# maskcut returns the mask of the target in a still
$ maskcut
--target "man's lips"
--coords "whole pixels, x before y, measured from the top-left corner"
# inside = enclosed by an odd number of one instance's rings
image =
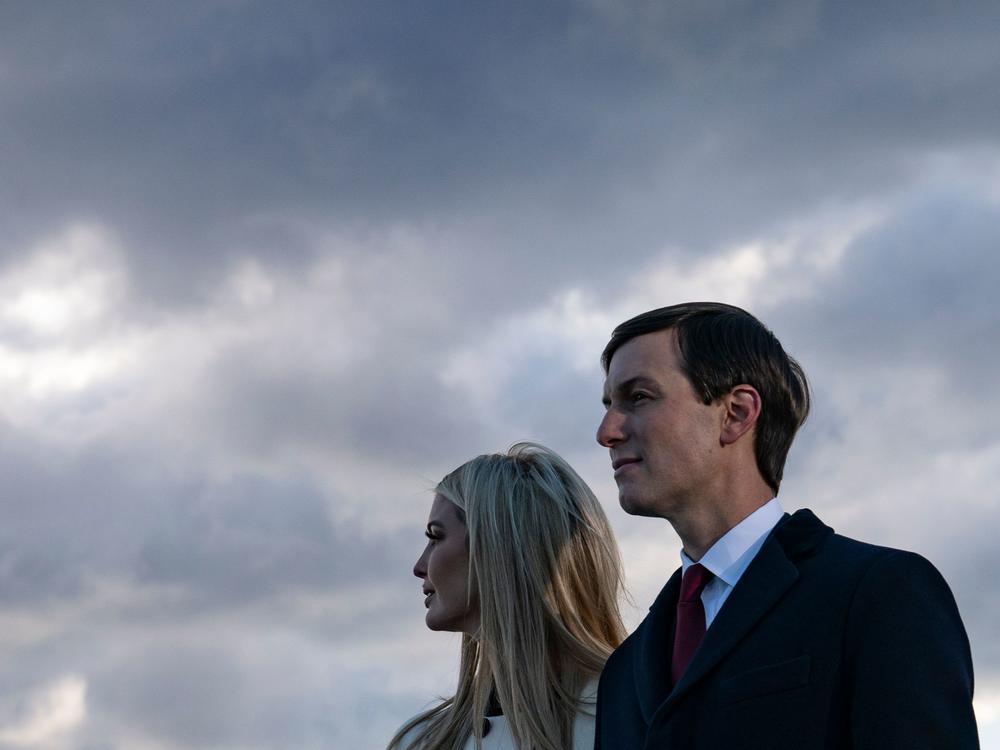
[[[425,597],[424,604],[425,602],[425,607],[429,607],[430,601],[435,592],[433,591],[424,591]]]
[[[613,460],[612,465],[614,472],[614,476],[617,477],[629,466],[639,463],[641,459],[633,457],[621,457]]]

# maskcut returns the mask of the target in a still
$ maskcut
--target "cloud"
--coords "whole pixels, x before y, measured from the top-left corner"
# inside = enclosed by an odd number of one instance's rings
[[[61,736],[73,731],[86,719],[87,711],[86,701],[87,683],[78,676],[72,675],[61,678],[50,685],[35,690],[22,701],[18,701],[13,709],[8,705],[0,709],[9,716],[0,722],[0,744],[7,747],[48,748],[58,746]]]
[[[114,374],[127,362],[130,352],[125,342],[102,340],[114,324],[112,312],[125,293],[119,246],[101,226],[80,224],[70,226],[58,235],[29,250],[28,259],[0,271],[0,327],[5,343],[0,346],[0,378],[9,394],[26,393],[31,399],[53,394],[77,392]]]
[[[449,15],[407,14],[408,24],[394,23],[390,12],[348,4],[337,10],[310,3],[289,14],[258,3],[180,4],[169,12],[103,14],[68,3],[55,10],[11,11],[4,41],[10,135],[0,148],[21,189],[8,195],[17,210],[7,242],[16,249],[51,224],[94,215],[118,228],[124,239],[137,285],[152,299],[194,302],[212,288],[234,259],[246,253],[288,267],[309,261],[313,249],[294,227],[303,221],[358,227],[429,222],[465,228],[464,242],[443,252],[454,263],[473,245],[482,263],[492,254],[545,268],[544,284],[562,270],[552,256],[573,257],[576,275],[605,272],[616,249],[647,258],[666,243],[692,251],[737,241],[824,201],[875,196],[908,177],[913,158],[929,150],[992,140],[980,124],[995,120],[986,91],[995,60],[993,46],[972,12],[948,14],[937,28],[900,6],[881,9],[877,23],[859,23],[857,5],[821,15],[814,3],[749,4],[737,2],[659,7],[647,3],[577,4],[559,13],[495,8]],[[42,56],[28,38],[45,32],[55,52]],[[936,63],[948,58],[962,73]]]

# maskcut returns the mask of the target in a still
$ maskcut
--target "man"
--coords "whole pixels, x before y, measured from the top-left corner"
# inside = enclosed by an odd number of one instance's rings
[[[972,667],[968,640],[949,587],[929,562],[912,553],[869,545],[837,535],[807,510],[785,515],[776,498],[788,449],[810,406],[805,374],[768,329],[742,309],[715,303],[689,303],[648,312],[618,326],[604,352],[606,414],[597,431],[598,442],[609,449],[622,507],[630,514],[668,519],[682,542],[682,566],[665,585],[640,627],[611,655],[600,681],[596,747],[604,750],[765,748],[769,750],[979,748],[972,706]]]

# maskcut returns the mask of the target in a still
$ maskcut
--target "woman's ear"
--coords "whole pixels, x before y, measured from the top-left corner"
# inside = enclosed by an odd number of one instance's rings
[[[741,437],[751,431],[756,424],[761,412],[762,401],[759,393],[752,385],[742,384],[734,387],[723,399],[725,410],[720,440],[723,446],[736,443]]]

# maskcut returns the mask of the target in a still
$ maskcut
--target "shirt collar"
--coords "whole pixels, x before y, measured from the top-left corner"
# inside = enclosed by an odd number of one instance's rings
[[[698,562],[730,586],[734,586],[756,555],[769,533],[783,516],[784,512],[777,498],[774,498],[756,510],[718,539]],[[685,572],[694,562],[681,550],[682,567]]]

